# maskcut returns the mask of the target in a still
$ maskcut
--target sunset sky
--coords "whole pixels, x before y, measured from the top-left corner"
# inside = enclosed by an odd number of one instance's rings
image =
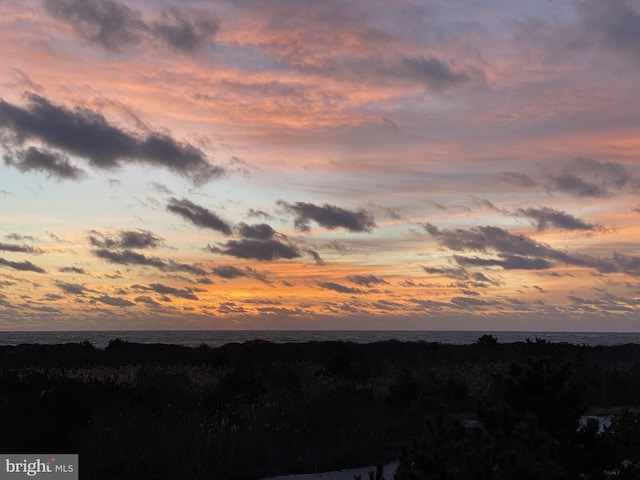
[[[1,0],[0,15],[0,330],[132,329],[371,329],[640,331],[640,0],[509,1],[247,0],[220,1],[64,0]]]

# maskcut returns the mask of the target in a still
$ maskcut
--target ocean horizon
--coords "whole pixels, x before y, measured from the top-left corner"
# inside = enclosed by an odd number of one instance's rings
[[[118,338],[129,342],[150,344],[154,343],[171,344],[192,347],[204,345],[215,347],[230,343],[241,343],[260,340],[276,343],[301,343],[313,341],[344,341],[358,343],[370,343],[388,340],[433,342],[462,345],[474,343],[481,335],[488,334],[492,335],[501,343],[521,342],[538,338],[554,343],[565,343],[594,346],[598,345],[607,346],[632,343],[640,343],[640,332],[551,332],[529,331],[450,331],[334,330],[120,330],[108,331],[8,331],[0,332],[0,345],[39,344],[61,344],[88,341],[98,348],[105,348],[111,340]]]

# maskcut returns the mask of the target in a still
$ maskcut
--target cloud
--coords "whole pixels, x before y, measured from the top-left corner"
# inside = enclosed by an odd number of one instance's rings
[[[149,284],[149,289],[157,293],[165,295],[171,295],[177,297],[193,300],[199,300],[199,298],[194,294],[192,289],[188,288],[181,289],[167,286],[159,283]]]
[[[522,187],[532,187],[537,185],[537,183],[527,175],[521,173],[509,172],[502,172],[499,176],[499,180],[506,183]]]
[[[543,258],[537,257],[528,257],[517,255],[499,254],[499,259],[490,259],[474,257],[473,258],[456,255],[453,258],[458,264],[466,267],[473,266],[487,267],[490,266],[499,266],[506,270],[542,270],[551,268],[554,265],[549,261]]]
[[[548,183],[547,188],[551,191],[558,191],[571,194],[580,197],[588,197],[599,198],[608,196],[615,192],[620,191],[625,187],[638,188],[638,181],[628,172],[624,166],[616,162],[602,162],[588,158],[579,157],[573,159],[557,173],[548,174]]]
[[[141,295],[133,299],[137,303],[143,303],[154,306],[158,306],[161,304],[150,297],[145,295]]]
[[[212,268],[212,272],[216,275],[222,278],[229,279],[248,276],[247,273],[243,270],[237,267],[230,265],[219,265],[221,266],[216,266]]]
[[[119,52],[128,47],[136,46],[145,38],[158,39],[171,48],[183,52],[192,53],[201,48],[219,31],[219,21],[212,12],[205,10],[185,10],[173,8],[162,13],[158,20],[145,21],[139,11],[133,10],[123,3],[112,0],[44,0],[45,11],[55,18],[70,24],[79,36],[92,43],[97,44],[110,51]]]
[[[353,283],[364,286],[369,287],[372,285],[381,284],[389,284],[385,280],[379,277],[372,275],[351,275],[346,278]]]
[[[59,269],[60,272],[65,273],[74,273],[83,275],[87,275],[88,274],[84,269],[77,267],[63,267]]]
[[[126,249],[136,248],[140,249],[149,248],[156,248],[162,243],[162,239],[151,232],[146,230],[140,229],[136,231],[130,230],[123,230],[117,233],[118,238],[114,238],[100,233],[94,230],[90,231],[89,240],[93,247],[94,246],[109,249],[119,248]]]
[[[210,164],[202,151],[190,144],[181,142],[166,134],[153,131],[138,135],[126,131],[112,124],[101,114],[84,107],[77,107],[72,110],[52,103],[44,97],[27,92],[27,107],[19,107],[0,99],[0,128],[13,134],[13,142],[21,144],[28,140],[38,141],[88,161],[94,168],[110,170],[120,167],[123,162],[141,163],[145,165],[163,167],[189,178],[196,184],[201,184],[223,174],[225,169]],[[65,165],[59,157],[54,168],[64,169]]]
[[[206,275],[207,273],[204,269],[198,266],[194,265],[179,263],[171,260],[167,261],[161,259],[157,257],[150,257],[131,250],[114,251],[104,248],[100,248],[92,251],[94,255],[111,263],[126,265],[148,266],[156,268],[163,271],[172,272],[181,272],[190,273],[196,275]]]
[[[321,288],[334,291],[339,293],[352,294],[361,294],[366,292],[360,289],[346,286],[337,283],[331,282],[327,282],[323,281],[317,283]]]
[[[61,179],[78,180],[85,176],[85,172],[71,164],[68,158],[60,153],[43,150],[33,147],[27,149],[8,153],[3,156],[5,164],[14,167],[23,173],[31,171],[44,172],[50,177]]]
[[[40,250],[33,247],[27,245],[23,245],[11,244],[0,243],[0,251],[6,251],[24,253],[38,253],[36,254],[42,253]]]
[[[226,235],[231,235],[232,231],[231,226],[212,212],[185,199],[179,200],[175,198],[171,198],[166,208],[170,212],[177,214],[194,224],[202,228],[206,228],[218,231]]]
[[[554,260],[560,263],[579,266],[597,266],[597,260],[584,256],[576,256],[554,249],[548,245],[537,242],[526,236],[512,234],[498,227],[485,226],[475,227],[467,230],[461,229],[440,229],[430,224],[425,224],[425,228],[429,233],[437,238],[440,244],[454,251],[465,251],[496,252],[500,258],[495,259],[470,258],[459,256],[454,256],[455,261],[463,265],[486,266],[501,266],[506,269],[532,269],[537,267],[543,269],[550,268],[549,260]]]
[[[265,240],[245,239],[240,240],[231,240],[225,243],[223,248],[208,247],[209,251],[216,253],[220,253],[244,259],[254,259],[263,261],[274,260],[281,258],[288,259],[299,258],[301,255],[297,248],[274,239]]]
[[[585,222],[567,213],[548,207],[536,208],[517,209],[516,215],[528,217],[536,222],[536,227],[538,231],[544,231],[551,227],[567,230],[590,231],[597,230],[598,226]]]
[[[84,295],[88,290],[86,286],[79,284],[56,281],[55,284],[59,288],[64,292],[68,294],[77,295]]]
[[[194,52],[200,48],[218,32],[219,28],[219,22],[216,16],[210,12],[206,11],[199,11],[188,14],[175,8],[171,8],[168,12],[163,12],[160,20],[151,25],[151,32],[157,37],[161,39],[168,45],[177,50],[185,52]]]
[[[44,5],[46,11],[54,17],[70,24],[75,30],[77,34],[89,41],[100,45],[109,50],[118,51],[125,47],[137,44],[146,26],[140,13],[131,9],[122,3],[111,0],[45,0]]]
[[[372,214],[364,209],[356,211],[350,211],[339,207],[326,204],[319,206],[311,203],[303,202],[297,202],[292,204],[279,199],[278,205],[296,216],[295,221],[295,228],[301,231],[310,231],[309,221],[314,221],[321,226],[331,230],[341,228],[354,232],[371,232],[376,225]]]
[[[596,0],[579,1],[580,10],[583,15],[590,36],[594,37],[598,40],[600,45],[611,51],[631,54],[633,58],[637,60],[637,53],[640,48],[640,10],[630,2],[625,0],[612,0],[604,2]]]
[[[432,57],[408,57],[402,58],[398,66],[397,74],[400,78],[407,79],[412,79],[418,82],[426,84],[432,91],[441,92],[448,88],[470,81],[473,77],[468,73],[454,70],[452,66],[447,64],[438,58]]]
[[[5,259],[0,257],[0,265],[8,267],[15,270],[24,271],[30,271],[38,273],[47,273],[43,268],[39,267],[28,261],[19,262],[9,261]]]
[[[276,232],[270,225],[266,224],[260,224],[248,225],[244,223],[240,223],[238,227],[238,232],[242,237],[263,240],[271,239],[276,233]]]
[[[106,295],[102,295],[102,296],[94,298],[94,300],[111,306],[124,307],[134,306],[135,304],[128,300],[124,299],[120,297],[113,297]]]

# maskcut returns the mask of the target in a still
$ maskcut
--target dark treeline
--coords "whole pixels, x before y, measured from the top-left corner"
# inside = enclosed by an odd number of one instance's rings
[[[81,344],[0,346],[0,450],[6,453],[79,453],[82,479],[257,479],[272,475],[332,470],[402,458],[399,473],[403,479],[432,478],[471,479],[508,478],[509,464],[527,465],[526,472],[538,471],[539,479],[606,478],[629,451],[594,430],[577,440],[566,432],[577,432],[575,423],[583,413],[614,412],[640,407],[640,345],[597,347],[554,344],[539,340],[500,345],[491,336],[483,336],[474,345],[446,345],[434,343],[389,341],[367,344],[332,342],[276,344],[260,341],[227,345],[217,348],[134,344],[115,339],[103,351],[86,342]],[[607,451],[595,467],[605,475],[588,477],[574,463],[595,459],[585,445],[591,441],[594,451]],[[640,419],[626,412],[622,417],[625,442],[640,441]],[[504,472],[503,477],[465,473],[460,466],[465,462]],[[527,441],[531,447],[549,446],[545,454],[525,461]],[[571,460],[550,471],[561,452]],[[571,437],[564,438],[556,442],[555,433]],[[540,476],[542,470],[551,472],[548,477]]]

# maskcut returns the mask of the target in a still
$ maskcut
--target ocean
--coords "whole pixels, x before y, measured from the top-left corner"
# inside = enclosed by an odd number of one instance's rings
[[[369,343],[393,339],[401,341],[421,341],[454,344],[472,344],[483,334],[490,334],[497,338],[500,343],[509,343],[539,338],[556,343],[562,342],[581,345],[614,345],[632,343],[640,343],[640,333],[602,332],[530,332],[512,331],[508,332],[460,331],[309,331],[302,330],[292,331],[265,331],[251,330],[227,331],[164,330],[162,331],[36,331],[0,332],[0,345],[37,344],[57,344],[88,341],[98,348],[104,348],[112,339],[119,338],[126,341],[141,343],[161,343],[195,347],[205,344],[211,347],[216,347],[229,343],[240,343],[255,340],[263,340],[275,343],[322,341],[348,341],[358,343]]]

